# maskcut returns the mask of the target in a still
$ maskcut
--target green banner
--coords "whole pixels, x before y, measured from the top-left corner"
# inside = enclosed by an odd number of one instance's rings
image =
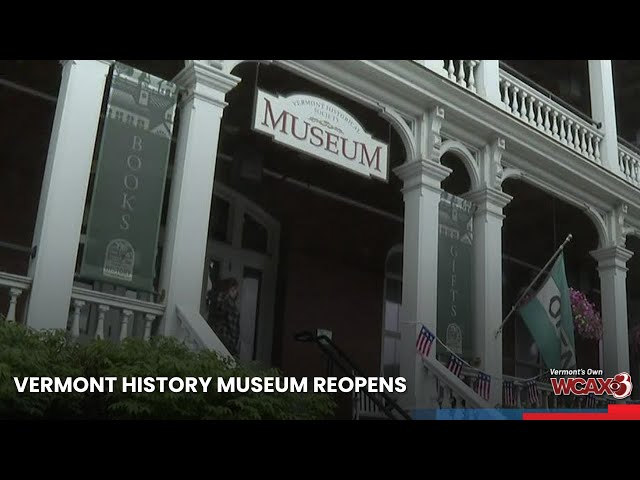
[[[473,219],[476,207],[473,203],[459,197],[443,192],[439,207],[438,274],[437,333],[439,339],[446,344],[448,348],[467,361],[471,362],[472,350],[471,334],[473,295]],[[447,354],[446,350],[440,346],[438,350],[438,354]]]
[[[177,96],[176,85],[117,62],[114,67],[96,169],[80,275],[81,277],[126,286],[133,289],[153,291],[158,238],[165,184]]]

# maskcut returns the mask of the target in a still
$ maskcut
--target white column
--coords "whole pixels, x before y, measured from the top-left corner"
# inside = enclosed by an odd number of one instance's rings
[[[176,305],[190,312],[200,312],[201,292],[209,223],[210,207],[212,198],[219,132],[227,92],[236,86],[240,79],[203,63],[191,60],[175,79],[176,83],[188,92],[181,105],[179,133],[171,183],[170,201],[164,239],[161,287],[166,293],[166,313],[162,318],[159,334],[174,335],[178,325]]]
[[[632,257],[633,253],[625,248],[618,246],[613,246],[590,252],[597,261],[601,287],[601,312],[603,324],[603,366],[605,377],[611,377],[620,372],[630,372],[628,334],[627,295],[626,290],[626,274],[627,270],[626,263]]]
[[[429,382],[420,356],[417,352],[416,343],[421,323],[437,336],[437,283],[439,204],[442,191],[440,187],[441,181],[451,173],[450,169],[435,162],[424,160],[417,160],[398,167],[394,171],[404,183],[403,191],[405,207],[404,220],[402,305],[400,317],[400,375],[407,380],[407,392],[400,400],[404,407],[410,410],[430,407],[429,401],[435,392]],[[430,355],[435,357],[435,343]]]
[[[499,83],[499,60],[480,60],[476,75],[477,91],[479,95],[498,107],[503,108],[503,103],[502,105]]]
[[[62,78],[45,169],[33,242],[37,252],[28,270],[33,281],[28,303],[27,325],[37,329],[59,328],[65,330],[69,316],[70,300],[88,184],[106,81],[112,61],[98,60],[65,60],[63,64]]]
[[[614,91],[612,67],[612,60],[588,60],[591,106],[591,115],[594,120],[602,123],[601,131],[605,134],[600,148],[602,164],[617,174],[622,175],[618,163],[618,149],[617,130],[616,109]]]
[[[472,333],[474,353],[480,360],[480,369],[491,376],[490,404],[494,405],[502,402],[502,335],[495,336],[503,318],[502,299],[502,241],[503,209],[513,198],[497,189],[486,187],[465,195],[466,199],[476,204],[477,208],[474,218],[474,305],[473,309],[474,315]]]

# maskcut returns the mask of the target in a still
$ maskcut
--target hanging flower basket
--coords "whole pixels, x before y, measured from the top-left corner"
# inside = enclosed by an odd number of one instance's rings
[[[601,317],[594,304],[589,301],[584,293],[570,287],[570,296],[575,330],[582,338],[596,340],[602,339],[603,326]]]

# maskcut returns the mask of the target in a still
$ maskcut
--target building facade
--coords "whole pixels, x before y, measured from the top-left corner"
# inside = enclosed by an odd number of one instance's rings
[[[227,351],[207,321],[207,294],[218,279],[232,277],[240,283],[240,359],[276,366],[289,375],[324,375],[326,363],[318,352],[293,338],[298,331],[325,329],[368,376],[404,376],[409,388],[398,400],[411,411],[457,400],[471,407],[503,404],[503,381],[513,381],[524,396],[527,382],[544,370],[539,351],[517,315],[500,330],[501,323],[524,289],[570,233],[574,238],[564,250],[568,282],[595,302],[604,320],[602,340],[577,339],[578,366],[603,369],[607,377],[623,371],[638,375],[632,339],[640,314],[640,290],[633,281],[636,238],[640,236],[640,149],[618,136],[626,106],[618,99],[611,60],[582,61],[583,76],[556,72],[535,82],[511,66],[496,60],[256,61],[227,60],[141,61],[135,66],[176,83],[181,93],[166,183],[153,292],[143,292],[81,278],[79,268],[95,176],[96,151],[105,112],[104,100],[113,61],[71,60],[43,66],[9,65],[1,86],[4,115],[14,118],[3,142],[3,236],[0,251],[0,288],[5,289],[5,318],[39,329],[62,328],[81,338],[106,337],[118,341],[130,336],[168,335],[184,339],[193,347]],[[439,275],[443,192],[470,206],[470,270]],[[426,359],[416,354],[416,343],[423,324],[449,347],[457,344],[470,368],[455,376],[435,347]],[[452,312],[468,310],[467,327],[457,331],[438,327],[444,301]],[[470,387],[480,370],[492,378],[486,399]],[[549,78],[559,79],[558,95],[539,85]],[[108,115],[128,115],[127,111],[110,110]],[[465,298],[460,292],[464,283],[471,290]],[[145,102],[135,91],[130,101]],[[144,128],[144,117],[131,119]]]

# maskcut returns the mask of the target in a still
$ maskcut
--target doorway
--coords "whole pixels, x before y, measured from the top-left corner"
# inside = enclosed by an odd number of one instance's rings
[[[216,182],[214,188],[214,197],[212,203],[212,216],[206,254],[201,305],[201,314],[206,319],[208,315],[207,294],[218,280],[231,277],[237,279],[239,286],[238,306],[240,313],[240,360],[244,362],[254,361],[270,366],[273,336],[275,292],[276,283],[280,229],[280,224],[256,204],[236,191],[221,183]]]

